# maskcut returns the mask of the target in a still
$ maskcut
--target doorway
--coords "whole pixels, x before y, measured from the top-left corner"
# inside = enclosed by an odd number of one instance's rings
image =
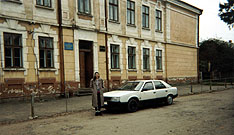
[[[90,83],[91,78],[92,80],[93,74],[93,42],[91,41],[79,40],[79,55],[80,71],[80,88],[89,88],[90,86],[89,87]]]

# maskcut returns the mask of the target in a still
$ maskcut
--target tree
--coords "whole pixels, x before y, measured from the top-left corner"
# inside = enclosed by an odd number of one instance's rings
[[[234,44],[224,41],[216,39],[209,39],[200,43],[199,52],[199,59],[200,57],[199,63],[199,67],[200,71],[207,75],[207,78],[209,78],[209,73],[212,72],[216,75],[214,76],[225,77],[229,77],[233,75],[234,75]],[[211,66],[209,72],[209,68],[208,64],[209,62]]]
[[[222,21],[223,20],[228,25],[230,29],[233,28],[234,28],[234,0],[227,0],[227,3],[220,3],[219,6],[220,10],[219,8],[219,15]]]

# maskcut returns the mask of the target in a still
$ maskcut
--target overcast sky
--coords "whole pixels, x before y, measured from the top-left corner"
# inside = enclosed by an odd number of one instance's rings
[[[220,2],[226,2],[226,0],[181,0],[195,6],[201,9],[203,9],[203,12],[201,16],[200,17],[200,41],[205,40],[209,38],[218,38],[227,41],[232,40],[233,43],[234,41],[234,29],[230,30],[229,29],[227,25],[220,19],[218,15],[219,5]]]

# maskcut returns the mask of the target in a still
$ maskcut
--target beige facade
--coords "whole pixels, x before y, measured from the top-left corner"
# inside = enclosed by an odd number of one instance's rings
[[[144,79],[163,79],[170,82],[187,81],[196,81],[197,77],[197,57],[199,26],[199,16],[203,11],[186,3],[176,0],[130,0],[135,4],[134,13],[134,24],[128,24],[127,7],[127,0],[118,0],[117,9],[117,20],[111,20],[109,0],[107,0],[107,24],[105,24],[105,0],[90,0],[89,9],[88,13],[82,12],[79,7],[79,0],[62,0],[62,24],[63,56],[61,53],[61,47],[59,34],[58,11],[58,0],[51,0],[50,6],[39,3],[34,0],[11,0],[0,2],[0,57],[1,62],[0,69],[0,80],[1,82],[0,97],[5,97],[29,95],[33,91],[38,94],[43,93],[61,93],[61,81],[65,83],[65,91],[74,91],[80,88],[88,87],[88,83],[94,71],[99,71],[107,86],[107,71],[109,75],[110,89],[120,84],[127,80]],[[7,33],[14,34],[20,34],[22,37],[22,62],[20,67],[6,67],[6,51],[6,41],[3,36]],[[52,61],[45,55],[45,60],[40,48],[41,37],[47,38],[53,41],[53,48]],[[112,67],[112,55],[111,46],[116,44],[119,48],[117,69]],[[143,9],[143,5],[149,8],[149,23],[148,28],[143,28],[142,15]],[[134,64],[134,68],[129,68],[129,59],[130,55],[127,50],[131,47],[135,48]],[[161,12],[161,30],[156,30],[156,10]],[[148,64],[148,68],[144,70],[144,49],[149,50]],[[156,49],[162,53],[160,62],[162,66],[157,70]],[[47,64],[52,62],[52,67],[41,67],[42,59]],[[65,44],[73,46],[71,48],[66,48]],[[62,64],[64,64],[64,72],[61,72]],[[108,69],[105,65],[108,59]],[[65,78],[61,78],[61,74],[64,74]],[[104,37],[107,33],[107,39]],[[107,49],[105,44],[107,40]],[[106,59],[106,52],[108,57]]]

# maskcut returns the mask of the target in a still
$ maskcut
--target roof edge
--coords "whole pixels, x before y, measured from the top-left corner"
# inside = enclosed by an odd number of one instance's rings
[[[185,2],[180,0],[164,0],[167,2],[178,6],[193,12],[199,15],[201,15],[203,11],[203,10],[199,8]]]

